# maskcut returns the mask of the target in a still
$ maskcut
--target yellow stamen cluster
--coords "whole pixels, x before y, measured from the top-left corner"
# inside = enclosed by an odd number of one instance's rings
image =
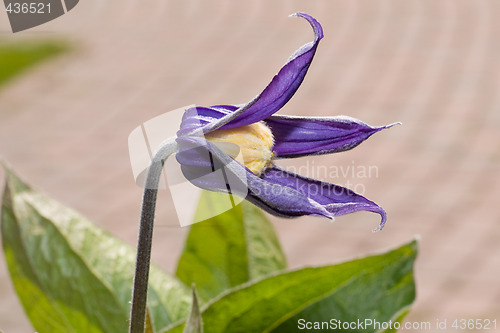
[[[256,175],[260,175],[270,164],[273,156],[272,148],[274,143],[274,139],[270,128],[262,122],[252,124],[230,129],[224,129],[213,131],[205,136],[209,141],[215,144],[226,153],[237,160],[242,161],[245,166]]]

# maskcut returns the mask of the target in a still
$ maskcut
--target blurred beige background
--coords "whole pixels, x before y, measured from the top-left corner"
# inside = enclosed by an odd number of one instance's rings
[[[497,203],[500,197],[500,1],[490,0],[421,0],[207,1],[82,0],[70,13],[37,28],[12,36],[4,10],[0,11],[1,40],[61,38],[74,44],[73,51],[22,75],[0,90],[0,153],[28,182],[90,218],[97,224],[135,247],[142,190],[134,184],[128,156],[127,137],[131,130],[152,117],[188,104],[208,105],[246,102],[261,91],[294,50],[312,39],[312,31],[304,20],[286,18],[289,14],[302,10],[317,18],[326,32],[304,83],[281,113],[300,115],[350,115],[375,126],[400,121],[404,124],[382,132],[347,153],[284,162],[288,167],[302,167],[302,173],[356,189],[385,208],[390,216],[384,231],[372,234],[379,216],[364,212],[338,218],[333,225],[322,219],[305,217],[293,220],[272,218],[292,267],[332,263],[401,245],[419,234],[421,250],[416,267],[417,298],[408,321],[452,320],[458,318],[487,318],[500,320],[500,210]],[[176,226],[169,192],[160,194],[154,242],[153,261],[172,273],[187,230]],[[33,332],[13,291],[2,255],[0,259],[0,330],[7,332]],[[375,167],[378,172],[367,178],[351,174],[345,177],[322,173],[325,167]]]

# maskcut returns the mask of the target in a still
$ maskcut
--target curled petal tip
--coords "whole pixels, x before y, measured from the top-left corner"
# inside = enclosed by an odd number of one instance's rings
[[[382,130],[390,128],[398,125],[402,125],[402,122],[396,122],[391,124],[378,127],[375,128],[378,130]]]
[[[289,15],[289,17],[301,17],[307,20],[313,28],[315,36],[315,40],[317,41],[323,38],[323,30],[321,25],[318,21],[308,14],[300,12],[299,12]]]
[[[403,125],[403,123],[401,122],[397,122],[390,124],[386,126],[385,127],[385,128],[389,128],[397,125]]]
[[[295,12],[297,13],[290,14],[289,17],[302,17],[308,19],[313,19],[311,15],[301,12]]]
[[[378,227],[371,231],[375,232],[373,233],[381,231],[384,227],[385,223],[387,219],[387,215],[386,215],[385,211],[382,210],[382,212],[378,212],[382,217],[381,221]]]

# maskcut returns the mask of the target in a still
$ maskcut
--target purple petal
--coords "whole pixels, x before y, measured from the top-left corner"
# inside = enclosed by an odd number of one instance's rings
[[[278,111],[294,94],[302,82],[305,76],[316,51],[319,42],[323,37],[323,33],[321,25],[313,18],[307,14],[303,13],[298,13],[291,15],[305,18],[313,28],[315,36],[314,41],[306,44],[293,53],[287,62],[273,78],[266,88],[257,96],[249,102],[235,109],[230,113],[210,123],[200,123],[203,127],[200,132],[207,133],[222,127],[227,128],[232,128],[246,125],[257,122],[264,119]],[[226,106],[217,106],[227,111],[231,110]]]
[[[333,217],[323,206],[312,200],[305,194],[293,188],[285,186],[275,182],[259,178],[248,170],[247,178],[249,190],[247,200],[269,213],[279,217],[295,217],[307,215],[323,216],[329,218]]]
[[[360,211],[368,211],[380,214],[381,218],[381,222],[376,230],[381,230],[386,222],[386,212],[380,206],[348,189],[340,186],[304,177],[284,170],[277,167],[272,167],[266,171],[261,180],[295,189],[301,193],[325,208],[332,216],[338,216]]]
[[[230,128],[242,126],[257,122],[270,116],[283,107],[295,93],[302,82],[312,61],[319,42],[323,36],[322,27],[315,19],[308,15],[303,13],[297,13],[295,16],[303,17],[310,23],[314,31],[315,37],[314,41],[303,46],[292,54],[288,61],[273,78],[266,88],[259,95],[253,105],[240,115],[224,126],[224,128]]]
[[[179,148],[176,157],[177,161],[181,164],[181,169],[185,178],[193,184],[201,188],[213,191],[231,193],[246,197],[248,190],[246,175],[247,171],[245,167],[239,163],[202,137],[180,137],[176,139]]]
[[[387,215],[383,209],[371,201],[343,187],[300,176],[275,167],[269,168],[260,178],[212,144],[201,137],[183,137],[177,139],[179,150],[176,157],[181,166],[184,177],[194,185],[207,190],[235,194],[246,199],[261,208],[274,215],[282,217],[294,217],[306,215],[322,216],[330,218],[362,210],[376,212],[383,217],[378,229],[384,226]]]
[[[200,107],[198,106],[187,109],[183,115],[182,120],[180,126],[180,130],[177,132],[177,136],[183,136],[201,134],[199,130],[204,127],[208,124],[213,123],[227,115],[236,109],[237,107],[221,105],[216,106],[208,107]],[[200,133],[196,133],[198,129]]]
[[[293,217],[307,215],[323,216],[331,218],[331,214],[322,206],[295,189],[261,179],[208,141],[200,137],[183,137],[177,139],[179,150],[176,157],[181,166],[182,173],[186,179],[196,186],[208,190],[235,194],[246,199],[272,214],[283,217]]]
[[[277,158],[286,158],[299,157],[307,155],[317,155],[345,151],[355,147],[375,133],[383,129],[393,126],[393,124],[387,126],[375,127],[370,126],[356,119],[347,116],[327,117],[306,117],[280,116],[276,115],[266,119],[266,123],[271,129],[275,139],[275,143],[273,150]]]

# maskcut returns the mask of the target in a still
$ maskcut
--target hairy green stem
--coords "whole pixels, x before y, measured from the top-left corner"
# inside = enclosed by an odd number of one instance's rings
[[[134,282],[132,293],[132,302],[130,320],[129,333],[144,333],[145,327],[148,284],[154,221],[158,187],[165,159],[177,150],[177,145],[174,139],[168,139],[160,145],[160,149],[155,154],[148,169],[145,186],[143,194],[137,250],[136,264]]]

